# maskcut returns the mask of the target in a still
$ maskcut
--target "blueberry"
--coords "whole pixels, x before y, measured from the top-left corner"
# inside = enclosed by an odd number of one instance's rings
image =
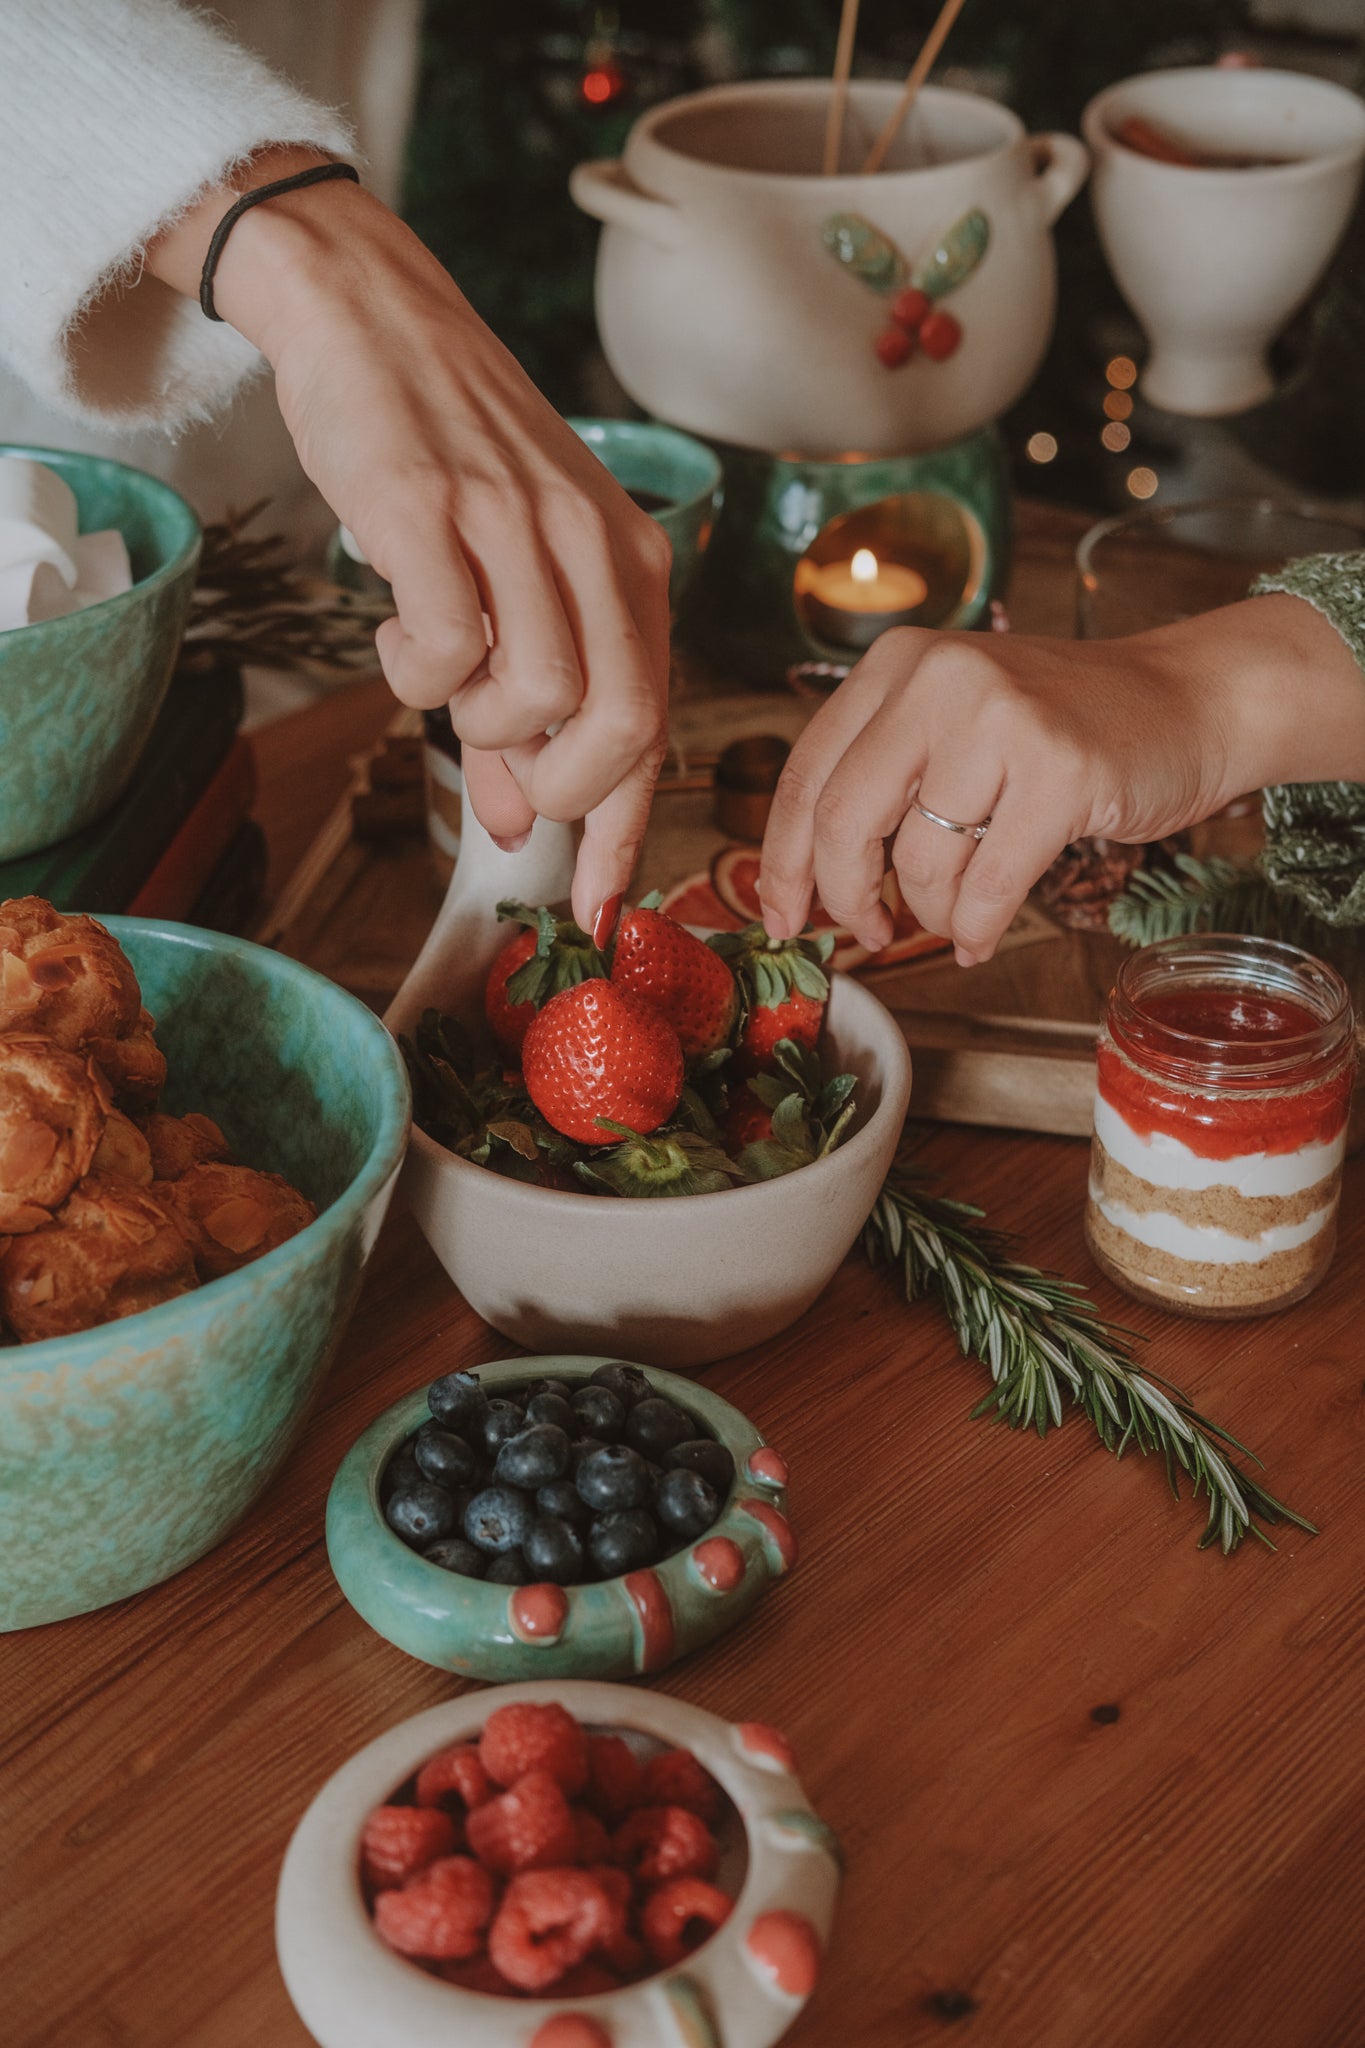
[[[392,1495],[385,1509],[385,1518],[391,1529],[411,1545],[422,1546],[455,1533],[457,1526],[455,1503],[447,1489],[426,1480],[420,1479]]]
[[[480,1457],[464,1438],[433,1420],[422,1425],[413,1441],[416,1462],[426,1478],[451,1488],[468,1485],[478,1476]]]
[[[567,1382],[560,1378],[548,1377],[532,1382],[524,1391],[529,1407],[529,1399],[552,1393],[567,1402],[571,1397],[572,1389]]]
[[[590,1376],[589,1384],[603,1385],[616,1395],[627,1410],[635,1403],[652,1395],[653,1389],[646,1375],[640,1367],[622,1362],[613,1361],[597,1368]]]
[[[659,1519],[670,1536],[691,1539],[701,1536],[715,1521],[720,1511],[721,1502],[716,1492],[699,1472],[680,1468],[665,1472],[656,1489],[654,1507]]]
[[[571,1441],[569,1470],[571,1474],[576,1474],[585,1459],[598,1450],[605,1448],[602,1439],[589,1436]]]
[[[518,1549],[533,1518],[533,1510],[525,1495],[510,1486],[495,1485],[478,1492],[470,1501],[464,1514],[464,1533],[467,1539],[482,1551],[496,1553]]]
[[[427,1546],[423,1553],[426,1560],[443,1569],[461,1575],[479,1579],[484,1576],[487,1563],[487,1557],[464,1538],[455,1535]]]
[[[692,1417],[688,1416],[674,1403],[661,1396],[653,1396],[641,1401],[631,1411],[626,1422],[626,1441],[647,1457],[660,1459],[676,1444],[695,1436],[696,1425]]]
[[[432,1416],[445,1427],[461,1432],[466,1428],[477,1436],[488,1408],[488,1399],[475,1374],[461,1371],[449,1374],[435,1381],[428,1389],[427,1402]]]
[[[484,1576],[486,1583],[519,1586],[531,1583],[531,1574],[524,1558],[519,1550],[513,1549],[501,1553],[492,1560]]]
[[[564,1430],[567,1436],[573,1434],[576,1426],[574,1412],[567,1398],[553,1391],[535,1394],[527,1403],[525,1413],[528,1424],[552,1424]]]
[[[572,1479],[566,1478],[548,1483],[537,1490],[535,1498],[537,1511],[544,1516],[550,1516],[568,1523],[570,1527],[582,1533],[586,1530],[592,1518],[592,1511],[582,1499]]]
[[[599,1512],[643,1509],[652,1498],[653,1482],[649,1466],[639,1453],[623,1445],[604,1445],[580,1463],[575,1480],[580,1496],[588,1506]]]
[[[590,1384],[579,1389],[573,1397],[571,1406],[576,1428],[603,1442],[620,1442],[625,1434],[626,1405],[608,1386]]]
[[[498,1452],[493,1472],[494,1483],[533,1490],[563,1476],[569,1465],[569,1440],[565,1431],[553,1423],[537,1423],[505,1441]]]
[[[409,1438],[402,1443],[389,1459],[382,1476],[381,1491],[385,1503],[397,1491],[407,1489],[415,1484],[421,1483],[425,1476],[417,1462],[415,1454],[415,1439]]]
[[[521,1409],[509,1400],[495,1397],[488,1402],[483,1428],[483,1444],[488,1454],[495,1456],[504,1442],[525,1428],[525,1419]]]
[[[652,1515],[642,1508],[610,1511],[595,1520],[589,1533],[588,1548],[593,1564],[602,1578],[612,1577],[650,1565],[658,1559],[660,1547],[658,1528]]]
[[[695,1437],[672,1446],[665,1455],[663,1462],[668,1469],[687,1469],[699,1473],[724,1501],[734,1481],[735,1466],[733,1456],[725,1446],[710,1438]]]
[[[543,1514],[532,1522],[526,1534],[523,1547],[526,1564],[535,1579],[565,1585],[581,1584],[585,1577],[583,1541],[569,1522]]]

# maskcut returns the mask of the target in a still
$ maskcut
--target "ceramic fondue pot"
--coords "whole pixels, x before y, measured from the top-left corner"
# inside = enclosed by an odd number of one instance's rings
[[[1084,146],[1068,135],[1029,136],[1009,110],[968,93],[926,87],[880,173],[819,175],[829,87],[818,80],[725,85],[664,103],[634,124],[621,160],[580,164],[570,180],[577,205],[606,224],[597,259],[597,317],[607,360],[627,391],[643,408],[690,431],[745,447],[810,456],[911,454],[942,446],[994,419],[1019,396],[1037,370],[1051,334],[1056,274],[1049,227],[1083,183],[1088,161]],[[897,290],[922,284],[930,300],[950,291],[951,322],[890,367],[876,349]],[[895,83],[860,80],[849,91],[843,161],[859,164],[900,93]]]

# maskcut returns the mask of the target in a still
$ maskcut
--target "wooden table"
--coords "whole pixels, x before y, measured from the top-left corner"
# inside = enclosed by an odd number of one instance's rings
[[[1170,1500],[1161,1470],[1135,1457],[1116,1467],[1077,1418],[1042,1443],[967,1417],[986,1376],[957,1353],[934,1306],[906,1309],[892,1281],[852,1257],[816,1308],[781,1340],[708,1370],[707,1382],[747,1411],[789,1458],[803,1561],[742,1629],[662,1676],[660,1686],[727,1715],[775,1720],[794,1739],[811,1794],[845,1839],[850,1869],[823,1985],[789,2039],[793,2048],[908,2048],[955,2039],[1002,2048],[1356,2048],[1365,2040],[1365,1743],[1360,1292],[1363,1174],[1347,1173],[1341,1253],[1312,1300],[1268,1322],[1203,1326],[1095,1294],[1153,1339],[1149,1360],[1268,1458],[1269,1484],[1323,1524],[1316,1540],[1289,1531],[1274,1555],[1252,1543],[1230,1561],[1194,1547],[1203,1516]],[[458,1688],[375,1637],[340,1598],[322,1547],[324,1495],[343,1452],[378,1409],[440,1372],[496,1358],[511,1348],[465,1309],[405,1214],[388,1222],[318,1415],[267,1494],[227,1544],[169,1584],[109,1611],[5,1640],[1,1691],[0,2042],[22,2048],[308,2048],[275,1968],[271,1915],[278,1864],[291,1829],[320,1781],[370,1736]],[[1075,1141],[939,1129],[924,1152],[953,1189],[1023,1235],[1034,1260],[1091,1277],[1080,1235],[1086,1148]],[[276,768],[309,760],[313,803],[344,775],[323,709],[261,738],[271,826],[287,797]]]

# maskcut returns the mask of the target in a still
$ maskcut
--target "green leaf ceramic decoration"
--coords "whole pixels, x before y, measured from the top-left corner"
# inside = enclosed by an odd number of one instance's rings
[[[836,260],[861,282],[879,294],[887,294],[899,289],[909,278],[909,264],[891,239],[864,217],[853,213],[837,213],[827,218],[821,227],[822,243]]]
[[[988,216],[974,208],[963,215],[941,236],[928,256],[915,264],[909,281],[933,299],[938,299],[959,288],[977,267],[986,253],[990,238]]]

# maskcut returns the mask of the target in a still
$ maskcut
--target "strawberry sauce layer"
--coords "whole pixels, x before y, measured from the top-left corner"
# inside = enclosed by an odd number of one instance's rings
[[[1281,1154],[1336,1138],[1347,1116],[1353,1079],[1353,1062],[1335,1050],[1323,1056],[1319,1020],[1308,1007],[1281,995],[1270,996],[1242,987],[1207,986],[1154,992],[1143,1001],[1141,1019],[1124,1035],[1129,1058],[1104,1036],[1096,1053],[1099,1092],[1136,1135],[1148,1140],[1158,1132],[1174,1138],[1203,1158],[1225,1159],[1258,1153]],[[1210,1072],[1208,1091],[1177,1085],[1132,1063],[1144,1059],[1144,1032],[1155,1055],[1155,1039],[1176,1032],[1193,1041],[1206,1041]],[[1286,1070],[1281,1064],[1297,1040],[1306,1047],[1302,1066]],[[1257,1053],[1276,1065],[1272,1079],[1262,1071]],[[1191,1043],[1183,1056],[1198,1061],[1199,1046]]]

